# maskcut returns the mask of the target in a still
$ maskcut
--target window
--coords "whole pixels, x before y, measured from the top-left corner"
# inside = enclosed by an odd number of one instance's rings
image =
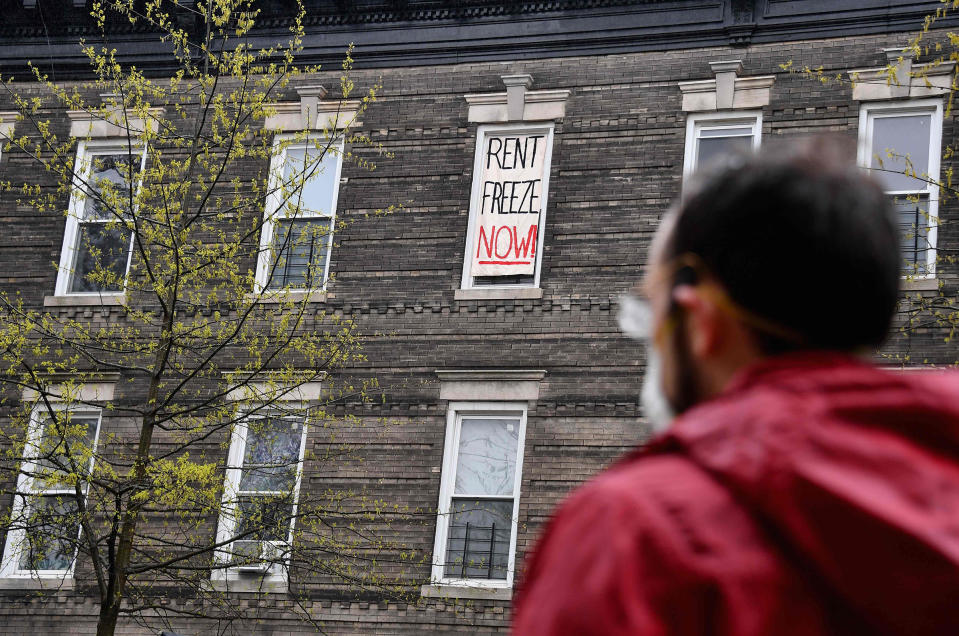
[[[275,144],[274,158],[271,167],[267,213],[261,234],[260,251],[256,280],[259,290],[298,289],[322,289],[326,284],[334,226],[336,206],[342,161],[343,139],[337,139],[327,150],[325,141],[292,142],[290,136],[278,135]]]
[[[451,403],[448,419],[433,565],[433,579],[435,583],[486,587],[507,587],[512,586],[526,417],[526,403],[478,402],[474,403]]]
[[[14,130],[19,114],[17,111],[2,111],[0,114],[0,151],[2,151],[2,146],[8,141],[12,140]]]
[[[552,146],[553,124],[534,126],[521,125],[482,126],[478,129],[462,285],[464,289],[488,287],[539,287],[539,280]]]
[[[894,103],[864,104],[860,113],[859,163],[870,170],[871,174],[879,180],[887,194],[892,198],[902,237],[903,274],[932,277],[935,270],[935,250],[938,214],[938,187],[942,121],[942,102],[937,99]]]
[[[690,176],[700,168],[707,166],[721,156],[731,153],[753,151],[759,149],[761,134],[761,112],[731,112],[729,113],[712,113],[697,115],[690,115],[687,120],[687,126],[684,171],[684,177]]]
[[[284,556],[291,542],[303,460],[306,431],[302,418],[275,414],[263,416],[250,416],[234,430],[227,466],[218,538],[220,542],[237,537],[216,555],[220,563],[230,564],[232,573],[246,573],[285,578]],[[214,570],[214,578],[226,578],[226,572]]]
[[[20,577],[61,578],[72,574],[80,535],[79,504],[76,483],[80,484],[81,496],[85,497],[89,485],[84,481],[93,467],[101,413],[97,410],[57,410],[52,414],[44,409],[38,409],[32,415],[9,526],[3,561],[0,570],[3,577]]]
[[[56,287],[56,295],[81,294],[118,294],[123,293],[129,268],[132,244],[132,232],[123,224],[130,216],[130,202],[137,194],[140,184],[140,176],[146,161],[146,149],[131,149],[124,145],[110,145],[81,142],[78,147],[72,191]]]

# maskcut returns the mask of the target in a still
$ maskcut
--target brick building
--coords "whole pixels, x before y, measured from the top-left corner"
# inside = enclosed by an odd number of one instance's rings
[[[333,166],[329,195],[337,216],[353,221],[323,254],[334,277],[314,302],[337,315],[354,316],[368,337],[357,375],[377,376],[388,398],[362,415],[395,421],[386,438],[359,441],[365,461],[359,474],[303,475],[302,488],[322,488],[325,480],[362,486],[413,506],[453,514],[464,501],[475,507],[471,526],[443,513],[435,524],[412,529],[404,540],[434,561],[421,567],[422,596],[436,601],[419,606],[388,601],[330,583],[311,591],[311,611],[330,633],[505,633],[510,599],[526,554],[555,504],[569,491],[649,435],[636,402],[644,365],[642,349],[619,335],[615,318],[617,297],[641,276],[656,223],[697,165],[725,149],[754,147],[794,136],[832,130],[858,141],[862,165],[872,165],[880,148],[896,147],[935,179],[953,167],[941,152],[955,142],[954,122],[943,113],[954,68],[937,65],[925,79],[889,84],[877,71],[890,63],[917,69],[927,58],[899,60],[903,46],[938,2],[875,0],[738,0],[494,2],[309,2],[304,59],[337,68],[346,43],[356,42],[357,84],[383,83],[382,96],[363,116],[361,130],[396,155],[371,174],[347,164]],[[53,267],[70,248],[68,222],[38,224],[9,198],[0,203],[0,284],[50,313],[119,315],[117,306],[77,294],[76,284]],[[904,234],[904,294],[929,298],[956,295],[956,266],[937,261],[935,254],[959,248],[956,204],[915,179],[896,174],[884,182],[898,199]],[[85,8],[59,0],[7,1],[0,31],[0,70],[22,76],[28,59],[61,81],[80,81],[86,67],[74,44],[89,26]],[[13,568],[0,571],[0,633],[93,633],[98,609],[80,579],[37,596],[33,578]],[[932,323],[892,338],[884,353],[897,362],[955,363],[945,332]],[[281,590],[265,597],[236,591],[237,603],[261,603],[264,621],[237,629],[239,633],[313,633],[290,616]],[[152,73],[163,75],[170,63],[146,33],[128,32],[121,52]],[[338,73],[320,73],[289,91],[290,114],[317,95],[310,86],[337,83]],[[782,69],[790,61],[794,67],[822,65],[828,77],[859,70],[859,84],[823,83]],[[463,493],[452,486],[462,468],[506,470],[505,481],[475,479]],[[0,179],[24,180],[30,162],[12,152],[0,156]],[[469,527],[491,545],[482,570],[469,564]],[[494,444],[501,450],[492,465],[469,466],[469,444]],[[278,28],[284,18],[281,2],[264,2],[263,29]],[[408,208],[384,220],[364,214],[399,200]],[[205,624],[185,617],[173,622],[183,634],[198,632]],[[855,285],[840,272],[824,285]],[[147,627],[130,622],[123,633],[151,633]]]

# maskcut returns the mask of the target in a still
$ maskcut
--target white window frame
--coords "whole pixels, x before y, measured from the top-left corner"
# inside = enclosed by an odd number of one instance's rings
[[[50,413],[45,406],[37,406],[31,413],[24,452],[23,464],[17,478],[17,487],[11,511],[11,518],[15,519],[27,514],[30,498],[47,496],[62,491],[70,496],[74,496],[74,491],[66,489],[34,489],[34,474],[37,469],[37,463],[28,459],[31,448],[37,448],[42,440],[44,419]],[[20,528],[8,530],[0,569],[0,578],[57,579],[72,579],[77,559],[77,552],[75,549],[69,568],[64,570],[38,570],[20,569],[19,564],[26,537],[25,529]],[[98,408],[84,407],[69,408],[65,405],[54,403],[53,408],[57,411],[70,411],[73,415],[96,416],[96,430],[94,435],[91,462],[88,470],[92,471],[102,423],[102,410]],[[89,491],[89,481],[83,485],[84,499]],[[78,531],[77,540],[82,534],[82,526]]]
[[[698,169],[697,162],[699,142],[703,130],[718,130],[748,126],[752,128],[753,145],[751,150],[758,151],[761,145],[762,125],[762,110],[745,110],[743,111],[731,111],[696,113],[687,115],[683,177],[685,182]]]
[[[554,127],[554,122],[539,123],[493,124],[479,126],[477,130],[467,232],[461,281],[461,289],[536,289],[540,288],[544,240],[546,229]],[[534,279],[532,284],[524,284],[474,285],[471,271],[473,246],[478,224],[477,217],[482,204],[482,172],[483,156],[487,138],[490,134],[505,133],[516,133],[520,131],[525,134],[545,133],[546,143],[538,230],[537,235],[537,256],[534,268]]]
[[[302,287],[289,287],[294,291],[325,291],[328,282],[334,235],[345,140],[342,134],[337,135],[332,142],[321,137],[320,133],[303,138],[303,133],[297,134],[275,134],[268,183],[268,192],[265,213],[261,230],[255,282],[255,290],[257,294],[276,290],[268,290],[272,260],[272,245],[278,213],[283,209],[282,183],[287,153],[290,149],[314,148],[318,145],[330,143],[327,152],[335,154],[336,162],[331,209],[328,214],[314,214],[302,210],[296,219],[326,218],[330,219],[330,225],[322,285],[313,289]]]
[[[77,253],[80,226],[85,212],[85,202],[84,183],[89,184],[93,155],[120,154],[131,152],[141,152],[140,178],[137,184],[137,192],[142,186],[142,175],[146,165],[147,153],[146,147],[130,146],[128,142],[112,141],[82,141],[78,144],[70,199],[55,289],[55,296],[94,297],[121,296],[125,294],[132,259],[133,245],[132,234],[129,242],[123,289],[118,291],[71,292],[70,288],[74,275],[75,260]]]
[[[873,102],[863,103],[860,108],[858,139],[858,164],[870,172],[873,155],[873,125],[875,118],[922,114],[931,114],[928,174],[929,180],[938,182],[940,178],[940,170],[943,116],[943,104],[941,99],[931,98],[877,103]],[[928,250],[925,274],[909,274],[903,275],[915,279],[933,279],[936,275],[935,267],[938,226],[938,212],[939,188],[933,183],[926,183],[925,193],[928,197],[928,205],[929,227],[927,236]],[[922,190],[884,191],[888,195],[894,197],[922,194]]]
[[[263,419],[269,417],[268,414],[249,416],[245,414],[233,428],[225,473],[223,494],[220,507],[216,539],[218,544],[226,541],[235,534],[236,524],[236,505],[242,472],[250,419]],[[285,544],[287,549],[292,545],[302,477],[308,429],[304,416],[287,416],[279,415],[279,417],[298,421],[301,427],[301,434],[297,473],[294,486],[290,526]],[[288,559],[281,563],[275,563],[255,579],[260,582],[267,583],[277,582],[286,583],[289,565]],[[221,567],[212,570],[211,579],[215,581],[234,581],[242,577],[246,578],[250,574],[237,568]],[[230,544],[226,544],[223,549],[218,549],[215,553],[215,561],[221,565],[231,561]]]
[[[449,402],[445,442],[431,576],[433,584],[480,588],[511,588],[514,580],[516,547],[518,535],[519,504],[521,495],[522,472],[526,431],[528,402],[487,402]],[[464,416],[490,416],[495,417],[514,416],[519,419],[519,427],[513,493],[513,507],[506,580],[447,577],[444,572],[447,541],[455,483],[456,469],[461,423]]]

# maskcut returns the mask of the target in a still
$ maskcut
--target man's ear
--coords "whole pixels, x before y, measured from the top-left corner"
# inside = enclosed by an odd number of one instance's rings
[[[684,285],[678,285],[672,291],[672,300],[681,307],[687,317],[683,326],[691,354],[697,358],[704,358],[716,353],[721,344],[723,332],[723,321],[725,317],[713,299],[708,295],[704,293],[702,286]]]

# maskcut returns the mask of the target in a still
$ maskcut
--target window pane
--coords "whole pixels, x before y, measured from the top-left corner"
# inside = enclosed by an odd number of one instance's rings
[[[300,219],[296,220],[278,220],[274,228],[273,254],[275,259],[268,288],[275,289],[289,286],[297,288],[322,286],[325,276],[325,271],[332,221],[327,219]]]
[[[302,424],[287,419],[277,418],[251,420],[249,424],[242,471],[239,489],[243,491],[260,491],[291,492],[295,486],[299,458],[302,433]]]
[[[106,155],[91,155],[90,175],[87,182],[88,192],[84,200],[84,220],[107,220],[114,219],[128,209],[132,186],[136,184],[143,155],[112,154]],[[113,206],[107,204],[112,202]]]
[[[928,240],[929,227],[928,208],[928,197],[924,195],[916,201],[904,196],[894,197],[893,202],[897,215],[902,242],[901,246],[903,261],[903,272],[907,274],[924,274],[928,272],[927,258],[931,247]]]
[[[707,128],[701,129],[699,134],[700,138],[734,137],[735,136],[746,136],[751,137],[753,133],[753,129],[752,126],[741,126],[743,127],[721,128]]]
[[[725,136],[705,137],[707,131],[703,131],[703,138],[698,140],[698,152],[696,160],[696,169],[704,168],[717,159],[728,154],[749,152],[753,145],[753,136]],[[728,130],[722,130],[723,135],[728,135]]]
[[[919,190],[927,189],[927,185],[924,181],[905,175],[906,170],[919,176],[928,173],[929,161],[929,147],[932,115],[928,114],[887,117],[877,117],[873,119],[873,127],[871,167],[875,169],[873,173],[880,181],[886,191]]]
[[[89,471],[92,460],[92,452],[96,434],[98,417],[89,415],[73,415],[68,417],[67,413],[62,413],[57,422],[47,418],[44,423],[39,445],[35,451],[41,480],[35,483],[34,490],[48,490],[73,486],[69,481],[63,482],[58,481],[58,474],[84,475]]]
[[[126,229],[119,227],[108,228],[106,223],[80,223],[78,227],[78,236],[70,292],[122,291],[126,271],[131,235]]]
[[[298,209],[297,216],[307,214],[312,215],[317,214],[331,216],[335,213],[333,200],[336,183],[336,171],[338,156],[332,151],[327,151],[319,161],[316,160],[322,152],[322,148],[298,148],[286,150],[283,178],[287,199],[285,214],[292,214]],[[324,142],[318,142],[322,146]]]
[[[237,522],[236,531],[237,536],[249,533],[241,538],[245,540],[274,541],[287,541],[292,518],[292,495],[284,496],[242,496],[238,498],[236,514]]]
[[[474,500],[457,498],[452,501],[445,565],[446,577],[467,578],[506,579],[507,575],[510,540],[511,536],[513,500]]]
[[[485,418],[463,417],[461,427],[456,470],[455,493],[471,495],[512,495],[513,491],[519,428],[519,420],[514,418]]]
[[[65,496],[47,496],[45,497],[30,497],[29,502],[29,513],[25,521],[25,540],[20,556],[19,568],[25,570],[68,570],[74,557],[76,543],[79,535],[78,510],[76,500]]]
[[[264,562],[271,562],[275,563],[277,559],[281,558],[282,550],[270,550],[271,544],[264,541],[250,540],[237,540],[232,543],[230,550],[234,558],[234,564],[240,566]]]
[[[508,276],[473,276],[473,285],[479,287],[497,285],[515,285],[532,286],[535,281],[534,275],[510,275]]]

